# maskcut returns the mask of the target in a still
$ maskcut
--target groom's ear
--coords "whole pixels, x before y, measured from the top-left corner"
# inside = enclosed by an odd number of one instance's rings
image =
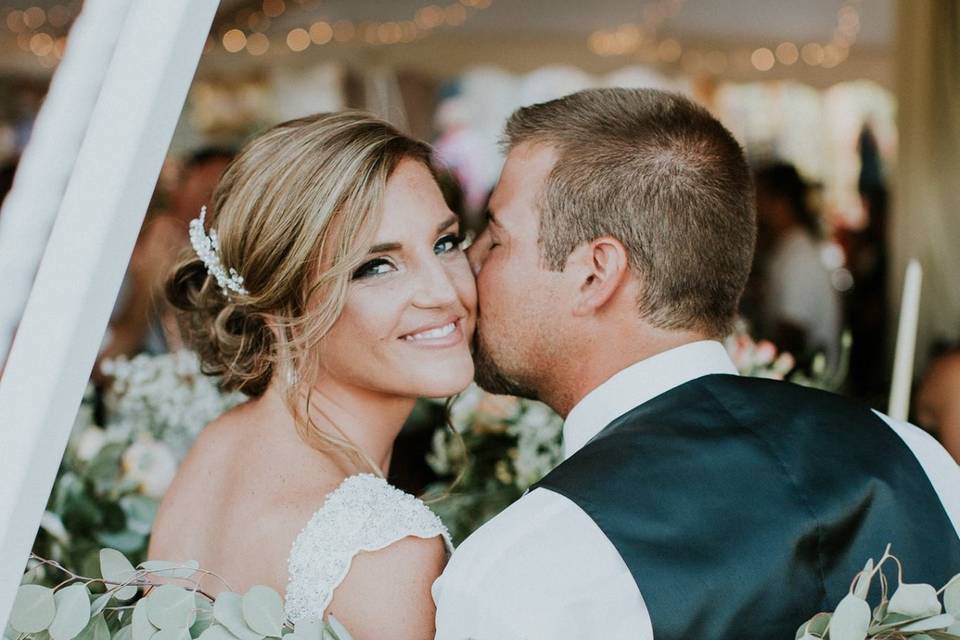
[[[626,249],[620,241],[611,237],[600,237],[578,248],[571,257],[577,261],[579,282],[579,289],[573,311],[576,316],[592,315],[609,303],[625,284],[629,273],[629,264]]]

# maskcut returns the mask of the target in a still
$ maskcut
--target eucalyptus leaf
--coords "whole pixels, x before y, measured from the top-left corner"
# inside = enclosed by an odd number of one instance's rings
[[[132,625],[127,625],[120,628],[117,632],[113,634],[112,640],[132,640]]]
[[[108,583],[122,584],[130,581],[136,576],[136,570],[127,558],[119,551],[109,548],[100,549],[99,555],[101,575]],[[136,596],[138,590],[136,586],[131,585],[115,590],[115,597],[120,601],[125,602]]]
[[[942,610],[936,591],[930,584],[913,584],[901,583],[891,598],[888,611],[910,616],[920,616],[925,617],[940,614]]]
[[[77,637],[76,640],[110,640],[110,631],[103,614],[97,614],[91,618],[89,622]]]
[[[951,579],[947,584],[943,594],[944,607],[946,612],[960,618],[960,573]]]
[[[877,623],[881,623],[888,614],[888,601],[884,601],[874,609],[873,614],[873,620],[877,622]]]
[[[176,630],[187,630],[195,622],[196,616],[193,593],[182,587],[170,584],[164,584],[152,591],[147,599],[147,612],[150,622],[159,629],[167,631]],[[166,634],[166,640],[175,640]]]
[[[218,595],[214,604],[214,618],[229,631],[240,640],[263,640],[265,635],[256,632],[249,627],[243,617],[242,600],[240,595],[232,592],[223,592]]]
[[[237,638],[226,628],[219,624],[212,624],[199,636],[197,640],[237,640]]]
[[[838,605],[830,620],[829,631],[831,640],[864,640],[870,625],[871,613],[869,605],[862,599],[852,594],[848,594]]]
[[[98,596],[91,605],[91,616],[95,616],[102,613],[113,597],[114,593],[109,591]]]
[[[241,603],[242,611],[245,622],[252,630],[265,636],[277,638],[281,637],[284,618],[283,602],[281,597],[275,590],[263,585],[255,585],[244,594]]]
[[[150,640],[159,629],[154,626],[150,620],[148,614],[148,603],[152,594],[136,602],[132,617],[132,640]]]
[[[192,577],[199,568],[199,563],[193,560],[182,562],[173,562],[161,560],[152,560],[140,563],[139,566],[145,570],[155,573],[159,573],[165,577],[181,579],[188,579]]]
[[[866,601],[868,594],[873,575],[874,562],[871,557],[867,562],[862,571],[858,576],[853,592],[856,596]]]
[[[898,631],[902,633],[907,632],[913,632],[937,630],[944,630],[956,623],[956,619],[951,614],[939,614],[941,615],[932,616],[909,624],[899,628]]]
[[[14,602],[9,621],[10,626],[18,633],[36,633],[47,629],[53,621],[56,611],[54,593],[51,589],[43,586],[30,584],[19,586]]]
[[[194,594],[194,601],[196,613],[196,619],[190,630],[191,636],[197,638],[212,625],[214,621],[213,612],[213,606],[207,598],[198,594]]]
[[[53,640],[72,640],[85,628],[90,619],[90,592],[83,583],[75,583],[55,593],[56,614],[48,629],[49,634]]]
[[[184,628],[171,628],[169,629],[162,629],[153,636],[153,640],[192,640],[188,629]]]
[[[327,624],[328,630],[333,632],[334,640],[353,640],[352,637],[344,626],[331,614],[328,617]]]
[[[324,623],[321,620],[315,619],[304,619],[296,623],[295,629],[297,640],[323,640]]]
[[[807,623],[805,631],[810,634],[820,637],[824,636],[831,620],[833,614],[827,613],[818,613]]]

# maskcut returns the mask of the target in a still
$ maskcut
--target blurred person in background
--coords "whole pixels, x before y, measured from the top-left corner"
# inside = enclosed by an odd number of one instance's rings
[[[829,362],[836,362],[841,324],[840,301],[831,281],[829,272],[821,258],[818,221],[809,204],[809,187],[792,164],[777,162],[761,168],[755,175],[758,220],[757,263],[761,291],[757,322],[762,335],[774,341],[780,349],[792,352],[801,362],[819,352],[825,353]]]
[[[843,248],[854,285],[844,296],[844,317],[853,339],[850,360],[849,392],[854,396],[881,404],[890,384],[890,368],[885,350],[877,347],[887,342],[889,322],[887,290],[888,257],[887,238],[889,193],[879,144],[869,122],[863,125],[858,140],[861,169],[857,185],[864,212],[864,225],[859,228],[840,228],[836,238]]]
[[[222,173],[235,155],[230,149],[208,146],[195,152],[185,161],[167,199],[160,188],[135,246],[94,373],[94,379],[100,379],[99,362],[122,355],[129,357],[143,351],[156,354],[178,349],[181,345],[176,325],[163,301],[161,288],[167,272],[189,242],[188,229],[190,220],[198,216],[201,207],[207,204]]]
[[[916,397],[915,406],[917,423],[932,433],[943,445],[946,450],[960,463],[960,346],[955,346],[941,352],[929,365],[922,381]]]

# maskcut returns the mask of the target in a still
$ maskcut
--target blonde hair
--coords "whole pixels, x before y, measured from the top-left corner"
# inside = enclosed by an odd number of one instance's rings
[[[192,253],[176,266],[167,284],[167,296],[175,308],[189,345],[199,353],[206,374],[221,376],[224,388],[258,398],[274,380],[280,383],[302,440],[317,449],[342,453],[356,466],[383,475],[377,465],[345,435],[337,436],[322,432],[310,417],[312,378],[316,370],[318,345],[342,313],[352,273],[362,264],[380,221],[379,214],[387,180],[403,158],[411,158],[430,168],[430,146],[404,135],[385,122],[360,112],[323,113],[279,124],[253,139],[226,169],[214,193],[209,213],[210,227],[217,229],[221,262],[242,274],[248,294],[225,296],[200,259]]]

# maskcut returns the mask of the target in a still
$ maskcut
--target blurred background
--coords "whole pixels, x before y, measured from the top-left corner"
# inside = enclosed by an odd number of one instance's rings
[[[760,231],[754,272],[743,302],[744,327],[733,348],[773,366],[777,375],[813,380],[886,410],[902,274],[908,257],[919,257],[924,267],[913,419],[938,436],[960,460],[960,355],[954,350],[960,334],[960,195],[960,2],[953,0],[447,0],[222,0],[102,345],[101,357],[79,423],[96,424],[158,420],[156,406],[172,401],[159,390],[130,395],[132,370],[124,357],[178,353],[182,342],[158,289],[171,262],[187,243],[187,225],[208,198],[223,167],[250,136],[273,123],[319,111],[353,108],[368,110],[434,145],[450,205],[472,229],[482,224],[485,203],[503,161],[496,143],[506,117],[518,107],[593,86],[653,87],[686,93],[714,113],[741,141],[755,170]],[[0,0],[0,193],[6,192],[55,68],[69,46],[68,29],[83,5],[79,0]],[[554,431],[516,449],[524,406],[494,404],[479,396],[463,424],[480,419],[488,435],[504,436],[489,467],[493,481],[522,490],[552,458]],[[443,407],[424,402],[401,439],[391,474],[397,485],[417,492],[458,470],[452,445],[439,436]],[[144,531],[124,543],[133,549],[149,530],[150,514],[128,501],[115,518],[141,524],[111,531]],[[95,436],[73,442],[75,463],[87,469],[104,444]],[[200,425],[232,401],[202,389],[207,409],[183,420]],[[197,376],[195,365],[181,359],[151,370],[158,376]],[[111,453],[127,470],[147,463],[127,445]],[[465,531],[503,505],[488,498],[497,490],[477,480],[492,506],[463,526]],[[103,494],[116,486],[116,460],[104,466]],[[49,513],[62,513],[72,494],[66,489]],[[521,471],[525,445],[539,461]],[[120,549],[123,541],[99,539]]]

